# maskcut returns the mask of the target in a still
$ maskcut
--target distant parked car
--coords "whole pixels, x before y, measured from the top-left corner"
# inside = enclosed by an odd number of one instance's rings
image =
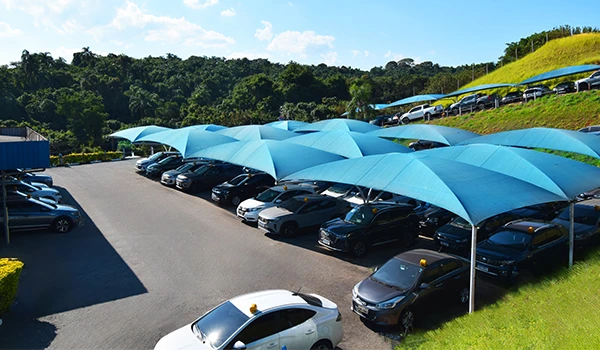
[[[578,91],[587,90],[600,86],[600,70],[593,72],[588,78],[580,79],[575,82],[575,86]]]
[[[424,249],[415,249],[398,255],[388,261],[367,278],[357,284],[352,290],[352,310],[363,319],[379,325],[391,325],[398,326],[404,335],[412,332],[415,319],[419,316],[425,318],[432,312],[431,304],[437,305],[450,303],[454,300],[463,304],[469,304],[469,262],[461,257]]]
[[[383,126],[389,124],[392,118],[392,116],[386,115],[379,115],[381,116],[377,116],[373,119],[369,121],[370,124],[382,127]]]
[[[24,230],[43,229],[50,228],[59,233],[66,233],[79,224],[81,218],[81,214],[76,208],[62,204],[54,204],[33,198],[19,199],[7,200],[7,204],[9,219],[9,229]],[[4,212],[0,209],[0,221],[2,228],[4,221]]]
[[[321,194],[335,198],[343,199],[354,196],[359,192],[358,187],[348,184],[337,183],[332,185],[324,191]]]
[[[479,271],[505,279],[512,279],[519,275],[524,268],[530,270],[540,266],[549,265],[558,261],[566,260],[568,249],[568,233],[566,228],[559,224],[535,220],[518,220],[506,224],[487,239],[477,244],[476,267]]]
[[[375,202],[382,201],[392,203],[402,203],[411,205],[413,208],[417,206],[419,202],[413,198],[405,196],[384,191],[375,190],[366,188],[362,188],[362,194],[358,192],[352,196],[347,196],[343,198],[353,207],[364,204],[366,200],[366,202]]]
[[[500,101],[500,97],[496,94],[492,94],[488,95],[485,95],[478,98],[476,102],[476,107],[481,110],[483,109],[495,107],[496,101]]]
[[[141,159],[136,162],[136,171],[143,173],[147,172],[146,171],[146,168],[150,165],[158,162],[172,155],[180,155],[180,153],[178,152],[157,152],[149,157]]]
[[[411,142],[408,147],[416,151],[435,148],[444,147],[448,146],[448,145],[438,142],[422,140],[418,140],[418,141]]]
[[[328,249],[338,251],[349,252],[358,257],[364,256],[371,247],[392,242],[400,242],[402,246],[408,247],[413,244],[418,235],[418,219],[414,212],[414,208],[407,204],[400,204],[381,202],[375,202],[360,205],[351,210],[343,219],[334,219],[323,224],[320,229],[318,243]]]
[[[443,112],[443,107],[440,105],[430,106],[429,104],[420,105],[412,108],[406,113],[402,114],[399,119],[402,124],[407,124],[411,121],[420,119],[427,120],[433,117],[439,117]]]
[[[600,135],[600,125],[591,125],[593,126],[589,126],[579,129],[578,132],[588,133],[593,134]]]
[[[455,103],[450,105],[449,110],[450,108],[450,113],[454,115],[458,115],[462,110],[462,112],[471,111],[476,109],[478,98],[482,95],[476,94],[472,94],[462,98],[462,99]]]
[[[549,221],[555,218],[561,210],[568,206],[568,201],[560,201],[558,202],[552,202],[534,205],[529,206],[513,210],[510,212],[521,218]]]
[[[170,186],[174,187],[176,183],[176,177],[181,174],[187,172],[191,172],[195,170],[204,165],[209,163],[205,161],[195,161],[193,162],[186,162],[181,165],[175,169],[166,171],[162,174],[161,178],[161,182],[163,185]]]
[[[211,188],[218,184],[230,179],[242,173],[243,173],[243,168],[232,164],[223,163],[221,164],[207,164],[191,172],[188,172],[178,175],[176,179],[176,187],[181,190],[195,192],[205,189]]]
[[[11,180],[6,182],[6,188],[12,190],[21,192],[35,197],[51,199],[57,203],[60,203],[62,199],[62,196],[58,190],[52,188],[46,187],[39,187],[22,181],[16,180]]]
[[[176,169],[178,167],[183,164],[183,157],[177,154],[176,155],[172,155],[156,163],[147,166],[146,171],[146,175],[150,177],[161,177],[163,172],[170,170]]]
[[[216,186],[212,190],[211,199],[219,203],[227,202],[237,207],[241,202],[241,201],[252,197],[262,192],[275,184],[275,180],[271,175],[264,173],[248,174],[241,174],[230,180]]]
[[[442,226],[446,225],[450,221],[456,217],[456,214],[435,206],[429,206],[428,208],[416,213],[419,218],[419,223],[420,233],[427,236],[433,236],[436,231]]]
[[[255,198],[248,199],[239,204],[236,212],[238,217],[244,222],[257,222],[259,214],[262,210],[273,207],[299,195],[305,195],[317,193],[315,187],[309,185],[295,184],[289,184],[285,185],[280,185],[272,187],[259,194]]]
[[[521,91],[513,91],[515,92],[510,92],[503,97],[500,102],[503,105],[523,101],[523,92]]]
[[[350,209],[348,203],[339,199],[316,194],[310,195],[300,195],[278,205],[264,210],[259,214],[258,225],[259,228],[269,233],[279,234],[283,236],[293,236],[297,234],[299,229],[311,227],[317,227],[328,221],[339,217],[346,214]]]
[[[593,198],[584,201],[576,202],[574,210],[574,231],[576,244],[584,245],[589,244],[592,242],[596,243],[600,238],[600,198]],[[566,207],[552,222],[559,224],[568,229],[570,226],[570,208]]]
[[[585,192],[578,195],[576,199],[579,200],[584,200],[594,198],[600,198],[600,188],[596,188]]]
[[[29,172],[24,169],[16,169],[13,174],[13,171],[7,171],[8,174],[28,183],[41,183],[49,187],[53,187],[53,179],[50,175],[37,173],[38,172]]]
[[[538,85],[532,86],[523,91],[523,99],[526,101],[532,99],[539,98],[546,95],[555,93],[551,90],[545,85],[539,84],[541,85]]]
[[[553,89],[553,90],[556,94],[560,94],[571,93],[576,92],[576,88],[574,83],[572,82],[563,82],[556,85]]]

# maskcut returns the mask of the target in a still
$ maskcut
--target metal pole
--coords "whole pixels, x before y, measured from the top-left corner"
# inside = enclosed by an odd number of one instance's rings
[[[469,307],[469,313],[475,312],[475,286],[476,268],[475,270],[476,262],[476,256],[477,234],[477,228],[473,223],[472,227],[471,248],[471,255],[470,278],[470,284]]]
[[[573,264],[574,256],[574,203],[573,200],[570,204],[570,218],[569,239],[569,268],[572,268]]]
[[[7,245],[10,244],[9,222],[8,210],[6,200],[7,197],[5,181],[6,179],[6,175],[4,171],[2,171],[2,186],[3,204],[4,222],[5,240]]]

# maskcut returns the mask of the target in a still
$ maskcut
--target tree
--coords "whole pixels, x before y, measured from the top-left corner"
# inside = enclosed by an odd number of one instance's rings
[[[372,113],[372,109],[369,105],[369,101],[371,101],[372,97],[373,85],[371,80],[368,76],[364,76],[351,83],[349,92],[351,97],[350,102],[347,107],[349,118],[366,120]]]
[[[97,146],[101,144],[102,140],[102,129],[107,115],[104,111],[104,105],[101,97],[89,91],[75,91],[71,89],[63,89],[58,93],[57,110],[57,114],[64,116],[67,120],[69,132],[70,130],[79,144],[90,146]]]

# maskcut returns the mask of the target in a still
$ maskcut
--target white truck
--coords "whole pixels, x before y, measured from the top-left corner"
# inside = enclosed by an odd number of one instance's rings
[[[401,115],[399,119],[400,123],[404,124],[408,124],[410,121],[419,119],[428,120],[432,117],[435,117],[441,115],[443,111],[443,107],[439,105],[433,106],[427,105],[429,104],[420,105],[412,108],[408,112]]]

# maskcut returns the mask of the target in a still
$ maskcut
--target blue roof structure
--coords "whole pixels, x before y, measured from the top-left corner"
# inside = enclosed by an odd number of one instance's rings
[[[387,108],[397,106],[427,101],[434,101],[442,98],[446,96],[447,95],[441,94],[429,94],[425,95],[419,95],[413,96],[396,101],[389,104],[384,108]]]
[[[339,118],[333,118],[335,119],[330,119],[318,121],[296,129],[295,132],[313,132],[322,131],[339,130],[352,131],[364,133],[380,129],[380,127],[359,120]]]
[[[247,141],[252,140],[262,140],[266,139],[273,140],[283,140],[298,135],[293,132],[272,126],[262,125],[244,125],[215,131],[217,133],[235,138],[239,140]]]
[[[50,148],[49,141],[41,135],[27,127],[19,127],[17,128],[0,128],[0,170],[11,170],[19,168],[45,168],[50,167]]]
[[[209,131],[205,129],[192,126],[178,129],[168,130],[151,134],[138,139],[137,142],[154,142],[170,146],[178,150],[185,159],[193,153],[206,148],[230,142],[238,142],[238,140],[232,137]]]
[[[579,65],[577,66],[571,66],[558,69],[543,73],[522,81],[519,85],[524,85],[557,78],[570,75],[592,71],[598,70],[600,69],[600,65]]]
[[[479,135],[472,132],[460,129],[437,125],[427,124],[412,124],[408,125],[404,125],[388,128],[383,128],[369,133],[367,134],[385,138],[423,140],[443,143],[447,145],[454,145],[466,140],[479,136]]]
[[[293,131],[298,128],[308,124],[308,123],[300,121],[290,120],[285,120],[281,121],[275,121],[264,125],[269,126],[285,130],[292,131]]]
[[[466,94],[470,94],[478,91],[507,87],[515,87],[520,86],[520,84],[500,83],[498,84],[486,84],[467,88],[455,91],[444,96],[445,97],[452,97],[461,95]]]
[[[130,128],[119,131],[109,135],[109,137],[126,139],[132,142],[136,142],[138,139],[151,134],[162,131],[173,130],[169,128],[153,125],[143,126]]]

